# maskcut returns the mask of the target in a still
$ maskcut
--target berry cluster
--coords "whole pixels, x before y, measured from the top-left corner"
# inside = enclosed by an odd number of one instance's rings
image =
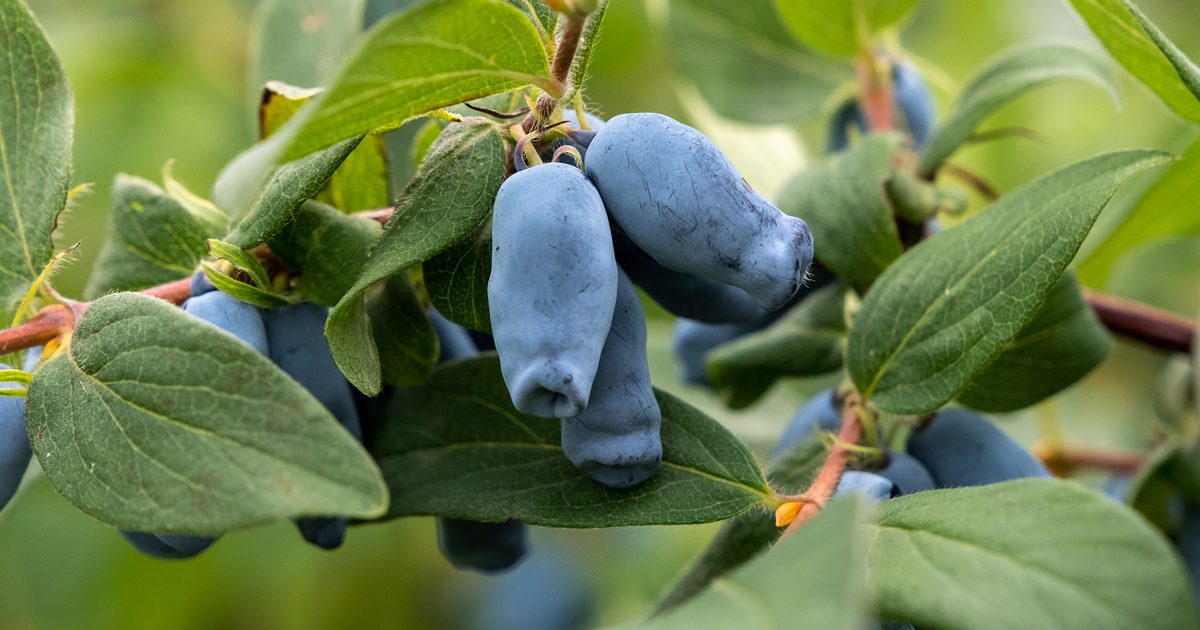
[[[520,145],[515,153],[518,171],[503,184],[496,199],[493,216],[493,253],[489,292],[491,323],[504,378],[516,409],[532,415],[562,419],[562,447],[574,464],[608,487],[627,488],[651,478],[663,457],[658,432],[662,420],[650,383],[645,351],[645,322],[635,283],[671,312],[713,322],[745,322],[782,308],[802,290],[813,255],[812,235],[804,221],[785,214],[750,188],[722,153],[702,133],[661,114],[622,114],[605,123],[594,119],[595,134],[577,134],[574,141],[584,156],[583,170],[563,160],[526,167]]]

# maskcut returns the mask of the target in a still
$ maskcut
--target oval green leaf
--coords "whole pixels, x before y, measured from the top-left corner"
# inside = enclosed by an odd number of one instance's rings
[[[211,535],[280,519],[314,515],[340,515],[363,518],[379,517],[386,510],[387,494],[379,470],[364,450],[315,398],[267,359],[236,338],[160,300],[139,294],[119,293],[98,299],[78,322],[68,350],[40,367],[28,392],[28,428],[33,448],[51,484],[76,507],[104,522],[129,530]]]
[[[1170,155],[1155,151],[1125,151],[1104,155],[1063,168],[1001,198],[976,216],[917,245],[881,275],[866,296],[849,335],[847,370],[861,393],[882,410],[900,414],[929,413],[952,399],[1020,333],[1066,268],[1098,216],[1122,182],[1134,174],[1169,161]]]
[[[870,41],[860,41],[860,36],[869,37],[884,28],[899,21],[917,4],[917,0],[773,0],[785,24],[799,40],[817,50],[830,55],[848,57],[858,54]]]
[[[1106,60],[1097,53],[1073,44],[1036,42],[1017,46],[995,55],[961,92],[947,117],[934,131],[920,155],[918,170],[923,175],[933,174],[944,161],[975,134],[980,124],[1003,106],[1035,88],[1067,79],[1075,79],[1092,83],[1103,89],[1117,102],[1118,98],[1114,78]]]
[[[1200,122],[1200,70],[1129,0],[1070,0],[1071,4],[1113,56],[1132,74],[1157,95],[1173,110],[1181,116],[1194,122]]]
[[[65,206],[71,173],[74,113],[71,93],[61,65],[45,34],[23,1],[0,2],[0,106],[0,223],[5,227],[0,233],[0,317],[7,323],[13,310],[53,255],[51,236],[59,213]]]
[[[883,617],[924,627],[989,629],[1036,628],[1049,630],[1138,628],[1148,630],[1200,627],[1186,573],[1168,542],[1138,515],[1101,494],[1063,480],[1018,480],[982,487],[922,492],[886,501],[880,508],[874,528],[876,534],[868,552],[868,580]]]
[[[662,413],[663,465],[656,477],[634,489],[614,490],[601,485],[569,463],[560,446],[560,422],[523,415],[513,409],[494,354],[444,365],[421,387],[397,392],[389,403],[385,420],[369,447],[383,471],[393,497],[388,516],[430,515],[484,521],[502,521],[515,517],[529,524],[554,527],[584,528],[701,523],[728,519],[761,504],[771,496],[761,470],[746,447],[718,423],[670,394],[656,392]]]

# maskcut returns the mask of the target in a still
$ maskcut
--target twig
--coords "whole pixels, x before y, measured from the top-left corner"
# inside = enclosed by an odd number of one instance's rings
[[[856,445],[862,436],[863,430],[859,415],[862,405],[858,395],[855,391],[846,398],[842,412],[842,423],[837,440],[809,489],[796,498],[803,503],[798,513],[784,532],[783,537],[789,536],[826,506],[833,494],[849,462],[851,452],[845,445]]]
[[[1101,293],[1084,288],[1084,297],[1096,313],[1101,323],[1112,332],[1157,348],[1173,352],[1192,353],[1196,323],[1191,319],[1138,302]]]
[[[1133,474],[1140,470],[1146,458],[1143,453],[1126,451],[1110,450],[1084,446],[1067,446],[1054,442],[1044,442],[1034,446],[1032,451],[1056,476],[1065,477],[1074,469],[1079,467],[1097,469],[1116,473]]]
[[[969,186],[990,202],[997,200],[1000,196],[998,192],[989,183],[979,176],[968,170],[959,166],[949,163],[944,163],[940,168],[942,172],[963,182]]]
[[[859,58],[856,65],[861,94],[860,101],[870,129],[874,131],[890,131],[895,128],[894,117],[894,97],[889,72],[880,72],[874,54],[868,51],[864,56]]]

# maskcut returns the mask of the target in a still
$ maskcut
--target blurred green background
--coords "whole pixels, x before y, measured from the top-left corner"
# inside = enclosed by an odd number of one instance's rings
[[[329,554],[305,545],[289,523],[230,535],[196,560],[178,564],[142,558],[111,529],[76,511],[40,479],[33,479],[0,519],[0,628],[239,628],[462,627],[478,613],[473,604],[488,578],[456,572],[437,553],[431,519],[413,519],[355,528],[343,549]],[[176,178],[205,195],[223,164],[252,142],[255,95],[247,89],[247,42],[255,2],[245,0],[28,0],[58,50],[74,88],[77,112],[75,182],[95,182],[94,192],[78,201],[63,222],[58,246],[81,242],[79,259],[55,281],[64,294],[79,295],[106,233],[110,183],[118,171],[157,180],[164,161],[174,158]],[[676,67],[665,31],[669,0],[613,0],[587,88],[588,101],[606,116],[628,111],[660,111],[691,121],[711,132],[756,185],[768,191],[821,151],[823,131],[820,119],[794,129],[752,129],[715,120]],[[987,127],[1023,125],[1045,134],[1046,145],[1013,139],[967,149],[954,159],[1006,191],[1060,166],[1111,149],[1152,146],[1180,152],[1193,137],[1190,129],[1119,69],[1121,107],[1093,87],[1066,83],[1036,92],[1005,109]],[[930,74],[942,111],[978,63],[1008,45],[1035,38],[1066,38],[1097,45],[1066,3],[1053,0],[926,0],[900,33],[902,48],[938,72]],[[705,544],[714,526],[593,532],[536,531],[533,553],[552,555],[569,564],[594,593],[598,625],[623,622],[647,613],[657,593]],[[1074,441],[1099,445],[1143,447],[1156,421],[1151,407],[1164,357],[1121,343],[1098,371],[1052,402],[1006,420],[1005,426],[1027,441],[1037,436],[1037,418],[1057,418]],[[1105,289],[1190,315],[1200,308],[1200,241],[1176,239],[1143,247],[1122,261]],[[831,382],[812,380],[777,387],[767,399],[746,412],[725,412],[710,394],[679,384],[669,356],[670,322],[659,312],[651,323],[652,367],[659,385],[686,394],[758,449],[767,447],[804,397]],[[1141,0],[1142,8],[1193,58],[1200,58],[1200,15],[1188,1]],[[1100,232],[1120,216],[1120,201],[1104,217]]]

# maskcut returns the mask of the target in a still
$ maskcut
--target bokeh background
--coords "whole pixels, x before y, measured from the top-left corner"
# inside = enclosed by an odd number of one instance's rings
[[[489,627],[483,594],[496,580],[455,571],[438,555],[432,519],[410,519],[355,528],[342,550],[327,554],[303,543],[291,523],[231,534],[199,558],[179,564],[142,558],[111,528],[85,516],[56,495],[34,471],[20,497],[0,516],[0,628],[210,628]],[[65,217],[58,244],[81,243],[79,258],[55,282],[63,294],[80,295],[107,229],[108,197],[113,175],[123,171],[156,180],[165,161],[175,159],[175,177],[205,195],[222,165],[253,141],[256,95],[248,83],[248,42],[255,0],[27,0],[47,30],[72,81],[76,105],[75,181],[96,184]],[[819,118],[792,128],[756,129],[720,121],[708,110],[676,63],[682,53],[665,34],[670,0],[613,0],[586,91],[589,102],[606,116],[629,111],[660,111],[707,128],[758,186],[768,190],[820,154],[824,124]],[[1038,91],[1006,108],[988,126],[1027,125],[1045,134],[1046,144],[1008,139],[967,149],[954,159],[1005,191],[1066,164],[1109,150],[1145,146],[1181,152],[1194,138],[1192,131],[1119,68],[1120,106],[1095,87],[1066,83]],[[592,531],[534,531],[534,556],[563,565],[594,602],[593,624],[610,626],[647,614],[656,596],[711,538],[715,526]],[[899,33],[898,44],[927,71],[942,110],[980,62],[1008,45],[1037,38],[1064,38],[1098,46],[1064,1],[1052,0],[926,0]],[[1032,410],[1003,419],[1003,426],[1027,442],[1037,438],[1047,420],[1057,421],[1074,442],[1142,448],[1156,423],[1153,405],[1167,359],[1120,342],[1106,363],[1066,393]],[[1102,288],[1192,316],[1200,305],[1200,240],[1184,238],[1152,243],[1125,257]],[[760,451],[770,445],[799,403],[833,381],[815,379],[777,386],[764,401],[744,412],[726,412],[710,394],[680,384],[669,354],[670,320],[653,310],[650,354],[657,384],[693,399]],[[1138,4],[1193,58],[1200,58],[1200,15],[1188,1],[1140,0]],[[1120,198],[1101,220],[1100,235],[1121,216]],[[544,591],[525,594],[531,602],[552,595]]]

